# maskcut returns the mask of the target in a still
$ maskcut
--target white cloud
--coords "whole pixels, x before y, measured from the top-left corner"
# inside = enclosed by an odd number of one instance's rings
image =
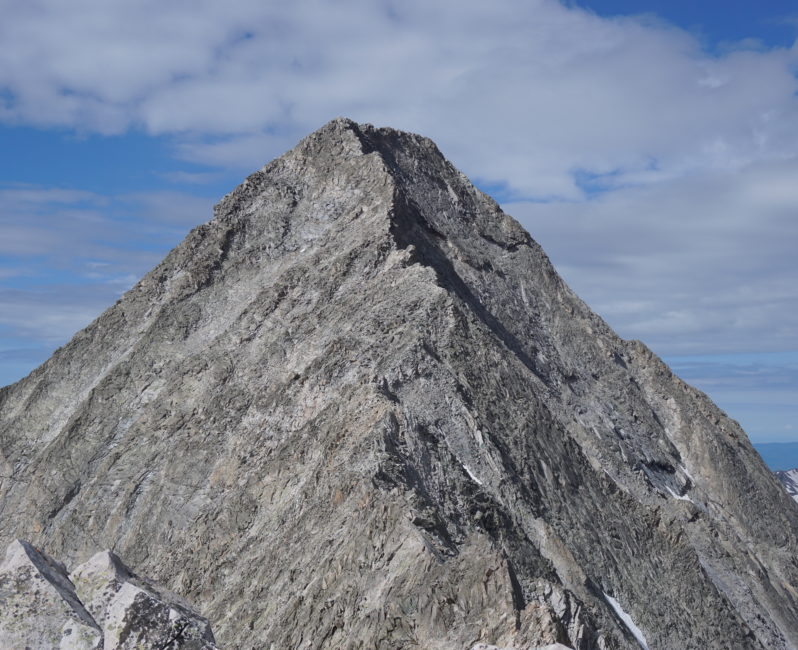
[[[211,219],[214,200],[208,198],[177,191],[158,191],[156,192],[141,192],[122,196],[118,198],[119,202],[132,204],[137,221],[159,228],[178,226],[179,232],[183,233],[186,226],[192,227]]]
[[[305,133],[275,135],[264,133],[248,133],[221,138],[203,138],[199,137],[183,138],[175,148],[175,154],[178,158],[192,162],[250,171],[257,169],[273,158],[292,147]]]
[[[31,302],[43,301],[42,309],[61,310],[60,302],[42,298],[38,290],[59,284],[59,295],[71,295],[67,287],[72,285],[81,297],[75,297],[75,314],[91,313],[82,308],[85,281],[119,287],[127,288],[159,261],[169,248],[177,244],[191,227],[208,220],[212,213],[212,200],[179,192],[155,192],[110,196],[86,192],[28,186],[0,188],[0,254],[4,257],[0,275],[11,287],[23,279],[32,290]],[[64,320],[54,314],[50,322],[71,323],[70,317]],[[73,332],[68,325],[61,335],[63,339]],[[35,320],[44,322],[48,320],[36,316]],[[111,294],[99,292],[107,298]]]
[[[673,357],[668,359],[677,374],[695,386],[711,395],[713,400],[739,422],[754,441],[795,440],[794,424],[798,418],[798,353],[780,353],[776,354],[765,354],[689,357]]]
[[[177,192],[156,192],[109,196],[94,193],[32,186],[0,187],[0,255],[2,259],[0,297],[0,384],[16,380],[45,358],[55,347],[64,343],[78,330],[86,326],[160,260],[170,247],[176,245],[191,227],[211,218],[212,200]]]
[[[742,351],[794,350],[798,336],[798,266],[795,262],[795,243],[798,239],[798,182],[798,160],[787,160],[777,163],[759,163],[730,174],[706,173],[641,187],[621,188],[593,199],[578,202],[505,204],[505,209],[520,220],[545,249],[571,286],[624,336],[644,339],[660,354]]]
[[[24,290],[0,289],[0,331],[6,341],[14,339],[25,342],[33,340],[40,344],[55,346],[63,343],[78,330],[86,326],[104,310],[114,302],[116,296],[113,288],[106,290],[94,286],[90,287],[70,285],[51,285],[35,290]]]
[[[202,185],[209,184],[220,179],[222,175],[218,172],[199,172],[174,171],[161,174],[164,179],[172,183],[182,185]]]
[[[269,160],[299,136],[337,115],[419,131],[432,137],[466,172],[526,195],[579,197],[572,172],[616,173],[616,179],[655,180],[707,168],[732,170],[755,161],[794,155],[796,148],[796,50],[731,50],[719,56],[704,53],[692,35],[648,18],[607,19],[548,0],[393,2],[306,0],[290,3],[237,0],[222,4],[207,0],[156,3],[152,0],[80,0],[68,3],[40,0],[34,3],[9,3],[0,26],[0,84],[11,94],[5,120],[114,132],[138,125],[154,133],[182,134],[181,154],[195,160],[245,166]]]

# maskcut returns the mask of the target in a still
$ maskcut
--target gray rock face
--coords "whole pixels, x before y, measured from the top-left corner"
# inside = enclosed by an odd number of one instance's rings
[[[157,648],[161,650],[215,650],[214,639],[207,621],[192,611],[182,600],[131,574],[116,556],[108,551],[97,554],[69,575],[64,566],[24,541],[16,540],[9,545],[4,562],[0,566],[0,647],[4,650],[50,649],[73,650],[128,650]]]
[[[64,567],[25,542],[17,540],[8,546],[4,562],[0,566],[0,647],[10,650],[24,650],[28,648],[55,648],[81,650],[103,649],[102,633],[98,625],[79,600]]]
[[[569,648],[561,643],[552,643],[545,646],[538,646],[526,648],[525,650],[570,650]],[[486,643],[478,643],[470,650],[516,650],[513,648],[503,648],[493,645],[489,645]]]
[[[776,471],[774,472],[776,476],[782,484],[787,493],[795,500],[798,501],[798,468],[784,471]]]
[[[114,548],[141,572],[195,602],[209,618],[224,648],[469,648],[481,644],[525,649],[559,643],[574,649],[656,649],[785,649],[798,647],[798,511],[750,445],[743,431],[699,392],[682,382],[641,343],[621,340],[567,288],[532,238],[444,159],[431,141],[418,136],[337,119],[253,175],[218,204],[213,221],[196,229],[120,301],[27,378],[0,391],[0,512],[3,540],[24,536],[70,562],[84,562],[97,546]]]

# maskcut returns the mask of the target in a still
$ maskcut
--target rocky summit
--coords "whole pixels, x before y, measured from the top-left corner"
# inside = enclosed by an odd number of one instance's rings
[[[798,510],[737,426],[703,394],[680,381],[643,343],[622,340],[566,286],[530,235],[451,165],[429,139],[337,118],[258,171],[218,203],[213,220],[197,228],[123,298],[25,379],[0,391],[0,543],[23,537],[72,567],[111,547],[130,567],[190,601],[211,621],[220,648],[447,649],[499,648],[787,650],[798,645]]]

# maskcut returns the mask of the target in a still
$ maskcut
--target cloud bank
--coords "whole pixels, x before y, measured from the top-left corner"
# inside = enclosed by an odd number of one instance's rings
[[[287,4],[256,0],[155,2],[151,0],[39,0],[25,3],[4,3],[0,37],[0,120],[114,133],[137,127],[153,134],[175,134],[180,155],[197,161],[249,167],[259,165],[336,114],[417,131],[431,136],[466,172],[523,198],[580,198],[580,178],[609,178],[614,183],[646,183],[707,168],[731,171],[755,162],[794,156],[798,141],[795,67],[797,48],[768,50],[732,49],[721,55],[708,54],[690,34],[648,18],[607,19],[548,0],[440,1],[304,0]]]
[[[798,342],[798,268],[795,249],[798,233],[798,159],[752,165],[728,174],[711,171],[649,185],[621,188],[590,200],[568,203],[511,203],[504,206],[534,234],[572,287],[625,337],[641,338],[662,354],[730,353],[735,351],[766,352],[795,349]]]

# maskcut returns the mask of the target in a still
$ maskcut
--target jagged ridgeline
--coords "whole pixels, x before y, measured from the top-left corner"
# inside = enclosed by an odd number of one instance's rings
[[[519,649],[557,643],[573,649],[785,649],[798,647],[798,509],[755,453],[743,431],[701,393],[680,381],[643,344],[621,340],[567,288],[531,236],[446,161],[430,139],[338,118],[254,174],[218,204],[213,220],[197,228],[132,290],[30,376],[0,392],[0,545],[22,537],[73,567],[109,547],[136,571],[186,598],[209,620],[220,648],[468,649],[479,643]]]

